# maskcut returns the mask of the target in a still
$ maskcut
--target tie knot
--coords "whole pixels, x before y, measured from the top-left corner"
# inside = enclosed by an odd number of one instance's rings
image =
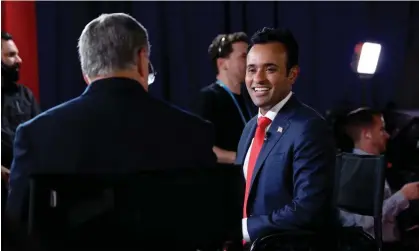
[[[263,117],[259,117],[258,120],[258,127],[263,128],[261,129],[266,129],[268,125],[272,122],[269,118],[265,117],[261,116]]]

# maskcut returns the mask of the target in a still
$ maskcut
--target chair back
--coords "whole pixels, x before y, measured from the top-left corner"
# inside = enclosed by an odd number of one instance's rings
[[[342,153],[337,156],[336,166],[337,164],[336,188],[336,203],[337,207],[351,213],[370,216],[374,217],[374,225],[375,237],[379,249],[381,249],[382,241],[382,210],[384,193],[385,179],[385,174],[386,162],[384,156],[360,155],[349,153]]]
[[[48,242],[50,246],[59,245],[60,247],[87,248],[89,243],[96,249],[101,246],[108,248],[112,244],[118,248],[129,247],[162,246],[168,245],[172,247],[181,246],[185,249],[189,245],[191,249],[220,243],[240,234],[243,191],[244,183],[240,167],[227,169],[213,168],[145,171],[133,174],[106,174],[100,175],[88,174],[39,174],[31,177],[30,184],[29,227],[30,234]]]

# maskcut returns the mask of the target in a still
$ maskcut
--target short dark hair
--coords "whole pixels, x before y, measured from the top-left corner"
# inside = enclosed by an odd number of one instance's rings
[[[366,107],[362,107],[364,108],[359,108],[348,113],[345,120],[345,131],[350,138],[355,142],[359,140],[361,131],[363,128],[371,126],[374,124],[374,117],[378,116],[382,116],[382,112]]]
[[[233,44],[238,42],[242,42],[249,43],[249,40],[247,35],[243,32],[234,32],[236,33],[226,34],[221,34],[216,36],[213,40],[208,49],[208,53],[213,66],[217,73],[218,75],[217,59],[220,58],[226,58],[230,56],[230,55],[233,51]]]
[[[9,41],[7,40],[12,40],[13,38],[11,34],[3,31],[1,33],[1,39],[4,40]]]
[[[257,31],[251,38],[250,46],[249,47],[249,51],[253,45],[258,44],[265,44],[275,42],[281,43],[285,46],[287,53],[287,58],[286,69],[287,75],[291,68],[298,65],[299,49],[298,43],[292,33],[289,29],[275,29],[266,27],[261,30]]]

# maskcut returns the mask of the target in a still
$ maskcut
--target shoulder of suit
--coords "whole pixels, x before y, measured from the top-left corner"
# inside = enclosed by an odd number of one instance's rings
[[[209,126],[212,124],[211,123],[203,119],[197,115],[193,113],[183,109],[177,106],[164,101],[156,100],[155,101],[157,106],[161,108],[162,109],[166,110],[167,114],[167,115],[171,116],[172,123],[181,124],[186,124],[184,125],[191,124],[195,124],[204,126]]]
[[[289,120],[291,124],[291,128],[295,131],[300,131],[300,132],[308,130],[310,130],[308,131],[320,129],[320,128],[327,129],[328,127],[327,123],[323,116],[317,111],[313,108],[301,102],[298,102],[301,104],[297,106],[295,113],[289,118]]]
[[[298,107],[296,112],[294,116],[293,117],[294,119],[311,120],[325,120],[325,119],[318,111],[311,107],[301,102],[298,103],[302,104]]]
[[[76,98],[70,100],[53,107],[49,109],[44,111],[37,116],[21,125],[23,125],[27,127],[43,127],[44,123],[48,121],[54,120],[57,121],[61,119],[59,118],[68,118],[68,111],[76,112],[78,111],[73,109],[76,105],[80,103],[80,97],[76,97]]]
[[[221,90],[222,86],[221,88],[218,84],[215,83],[213,83],[209,85],[202,88],[200,91],[201,94],[210,94],[217,93]]]
[[[20,89],[26,90],[30,90],[31,89],[27,86],[21,83],[16,83],[16,86]]]
[[[16,85],[20,92],[26,93],[25,94],[27,97],[28,95],[28,98],[32,99],[33,97],[33,93],[31,89],[27,86],[20,83],[17,83]]]

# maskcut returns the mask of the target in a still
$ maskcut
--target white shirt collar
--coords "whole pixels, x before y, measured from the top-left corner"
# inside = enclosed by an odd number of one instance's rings
[[[368,153],[360,149],[356,148],[354,148],[353,151],[354,154],[361,155],[374,155],[369,153]]]
[[[269,118],[273,122],[276,116],[283,107],[288,101],[291,97],[293,93],[291,91],[286,97],[273,107],[266,113],[265,117]],[[263,116],[260,111],[260,109],[259,108],[258,118],[262,116]]]

